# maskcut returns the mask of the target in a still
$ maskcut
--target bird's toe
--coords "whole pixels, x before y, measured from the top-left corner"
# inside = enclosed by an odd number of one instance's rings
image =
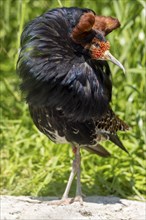
[[[71,204],[72,203],[73,203],[74,198],[63,198],[60,200],[54,200],[49,202],[48,205],[62,206]]]
[[[79,195],[77,195],[73,200],[73,202],[79,202],[81,206],[82,204],[83,206],[83,196]]]

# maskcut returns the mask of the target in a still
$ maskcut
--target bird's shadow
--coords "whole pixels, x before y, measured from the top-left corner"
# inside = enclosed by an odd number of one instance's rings
[[[121,199],[121,198],[113,196],[97,196],[93,195],[95,196],[89,196],[84,198],[83,201],[83,206],[85,202],[86,203],[91,203],[98,204],[107,205],[114,204],[112,205],[116,204],[120,204],[126,206]],[[56,201],[60,200],[61,202],[61,198],[55,197],[36,197],[30,196],[29,199],[30,199],[29,202],[31,203],[35,202],[33,203],[47,203],[52,205],[53,203],[51,202],[54,202],[55,205],[55,201]]]

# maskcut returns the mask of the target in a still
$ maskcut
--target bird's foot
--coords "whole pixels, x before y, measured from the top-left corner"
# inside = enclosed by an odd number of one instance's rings
[[[83,197],[79,195],[79,196],[74,197],[76,198],[63,198],[60,200],[55,200],[48,202],[48,205],[52,205],[61,206],[69,205],[75,202],[79,202],[81,206],[82,204],[83,206]]]
[[[73,203],[74,198],[63,198],[59,200],[54,200],[49,202],[48,205],[52,205],[61,206],[68,205],[72,203]]]
[[[73,200],[73,202],[79,202],[81,206],[82,204],[83,206],[83,197],[81,195],[77,195]]]

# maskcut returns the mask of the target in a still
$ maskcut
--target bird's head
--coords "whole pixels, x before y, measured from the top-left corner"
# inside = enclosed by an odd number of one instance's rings
[[[110,50],[110,45],[109,41],[106,40],[105,36],[113,30],[119,27],[120,26],[120,22],[115,18],[103,16],[98,16],[96,15],[92,12],[86,12],[81,16],[79,21],[75,27],[73,29],[71,36],[74,42],[78,44],[81,44],[84,48],[89,54],[92,59],[99,60],[105,60],[110,61],[118,66],[125,72],[125,70],[122,64],[110,53],[109,48]]]

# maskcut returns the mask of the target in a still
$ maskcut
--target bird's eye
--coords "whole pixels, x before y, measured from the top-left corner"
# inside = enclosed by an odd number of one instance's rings
[[[95,43],[93,44],[96,48],[100,48],[100,46],[97,42],[93,42]]]

